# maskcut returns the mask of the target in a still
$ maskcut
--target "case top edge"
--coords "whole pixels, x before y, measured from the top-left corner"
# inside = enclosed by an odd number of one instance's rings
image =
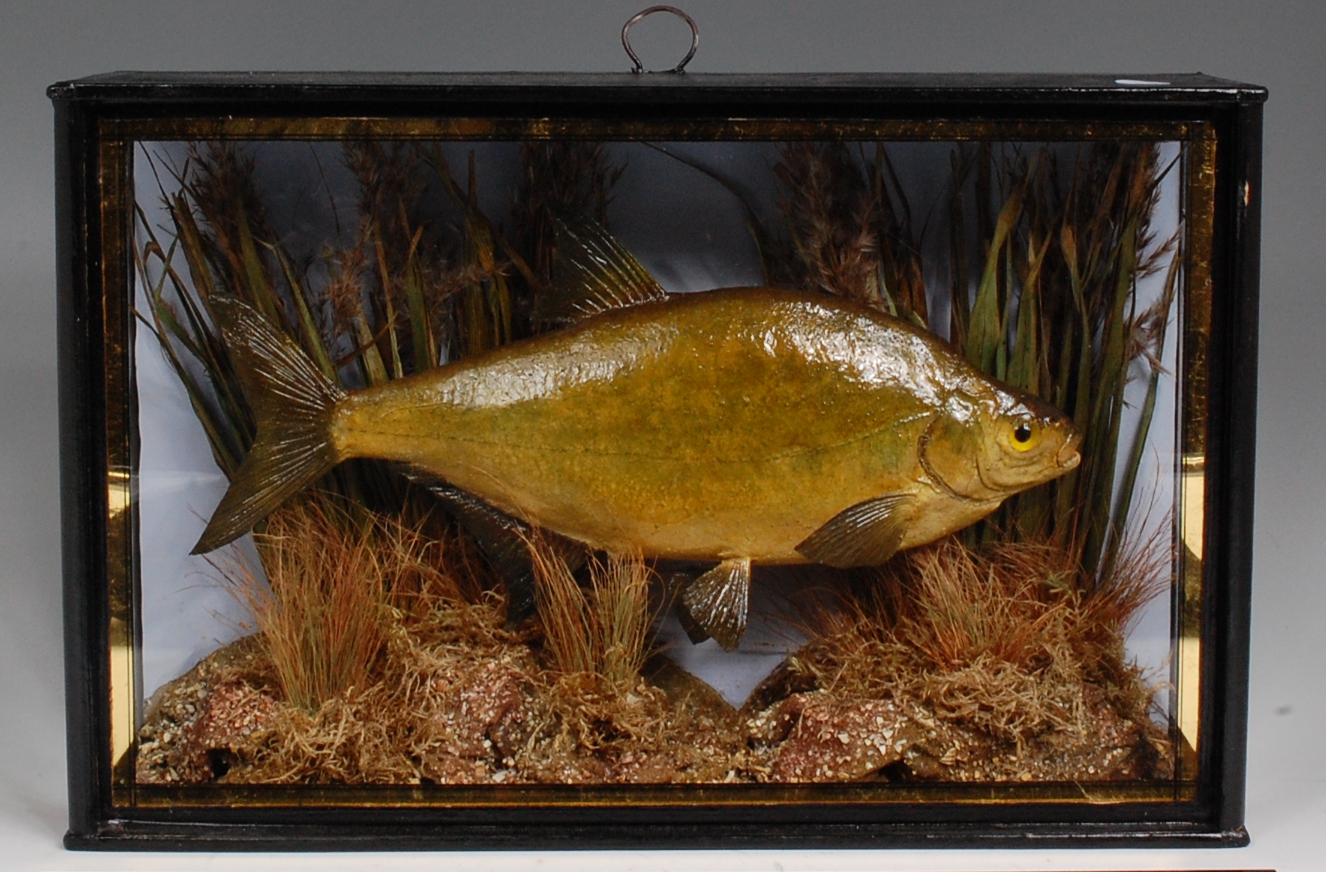
[[[118,71],[58,82],[46,89],[52,101],[103,100],[147,102],[175,99],[224,99],[268,93],[298,94],[305,99],[342,98],[350,91],[371,88],[395,88],[407,92],[435,89],[455,92],[518,89],[565,91],[567,97],[592,91],[613,94],[686,92],[694,96],[734,91],[792,94],[834,90],[845,96],[905,98],[923,91],[932,98],[938,95],[981,99],[1016,93],[1025,99],[1062,97],[1069,94],[1088,99],[1151,95],[1163,101],[1192,97],[1243,102],[1262,102],[1268,94],[1262,86],[1196,73],[1118,74],[994,73],[687,73],[679,75],[640,75],[627,72],[585,73],[495,72],[438,73],[428,72],[286,72],[262,71],[193,72]]]

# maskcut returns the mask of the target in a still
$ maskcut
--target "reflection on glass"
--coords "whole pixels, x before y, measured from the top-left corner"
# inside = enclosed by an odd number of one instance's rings
[[[1205,460],[1203,456],[1185,456],[1182,463],[1181,480],[1181,538],[1182,594],[1179,599],[1180,607],[1176,686],[1180,689],[1177,702],[1177,726],[1183,740],[1183,751],[1190,756],[1184,764],[1193,768],[1198,745],[1199,682],[1201,657],[1200,618],[1202,594],[1202,575],[1205,505]]]

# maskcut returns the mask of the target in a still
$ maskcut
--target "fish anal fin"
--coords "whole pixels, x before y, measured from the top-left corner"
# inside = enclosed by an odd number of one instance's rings
[[[915,496],[909,493],[891,493],[855,504],[834,516],[797,546],[795,550],[810,561],[838,568],[879,565],[887,561],[898,549],[915,509]]]
[[[724,650],[731,651],[737,648],[746,628],[748,614],[751,571],[750,558],[735,558],[723,561],[697,578],[682,591],[679,603],[685,614],[682,621],[692,639],[697,635],[687,625],[688,621],[717,641]]]
[[[650,273],[605,228],[586,216],[557,219],[557,249],[551,287],[539,299],[534,315],[536,320],[559,323],[571,323],[602,312],[665,300],[668,295]]]
[[[535,612],[533,566],[528,543],[534,534],[534,527],[504,512],[469,492],[459,488],[419,467],[398,464],[394,467],[414,485],[429,491],[473,538],[506,585],[508,597],[507,613],[508,623],[518,623]],[[572,572],[576,571],[586,560],[586,550],[581,544],[545,529],[539,529],[539,535],[568,565]]]

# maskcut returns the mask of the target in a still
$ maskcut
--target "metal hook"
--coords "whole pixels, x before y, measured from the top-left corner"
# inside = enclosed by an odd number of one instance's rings
[[[684,68],[695,54],[698,47],[699,37],[698,27],[694,19],[685,12],[675,7],[666,5],[657,5],[645,9],[633,16],[623,25],[621,37],[624,49],[635,65],[632,72],[637,74],[645,72],[642,62],[631,46],[629,41],[628,32],[631,27],[642,19],[656,12],[669,12],[683,19],[690,28],[692,36],[690,50],[677,66],[666,72],[679,73],[684,72]]]

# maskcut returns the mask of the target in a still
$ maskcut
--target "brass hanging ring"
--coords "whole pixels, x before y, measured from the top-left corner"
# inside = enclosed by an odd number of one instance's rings
[[[685,67],[695,54],[698,47],[699,39],[698,27],[694,19],[685,12],[675,7],[666,5],[658,5],[644,9],[630,18],[623,27],[621,36],[624,49],[634,64],[632,72],[637,74],[646,72],[640,59],[631,46],[628,34],[630,28],[642,19],[656,12],[668,12],[682,18],[690,28],[692,36],[690,50],[676,66],[666,72],[683,73]]]

